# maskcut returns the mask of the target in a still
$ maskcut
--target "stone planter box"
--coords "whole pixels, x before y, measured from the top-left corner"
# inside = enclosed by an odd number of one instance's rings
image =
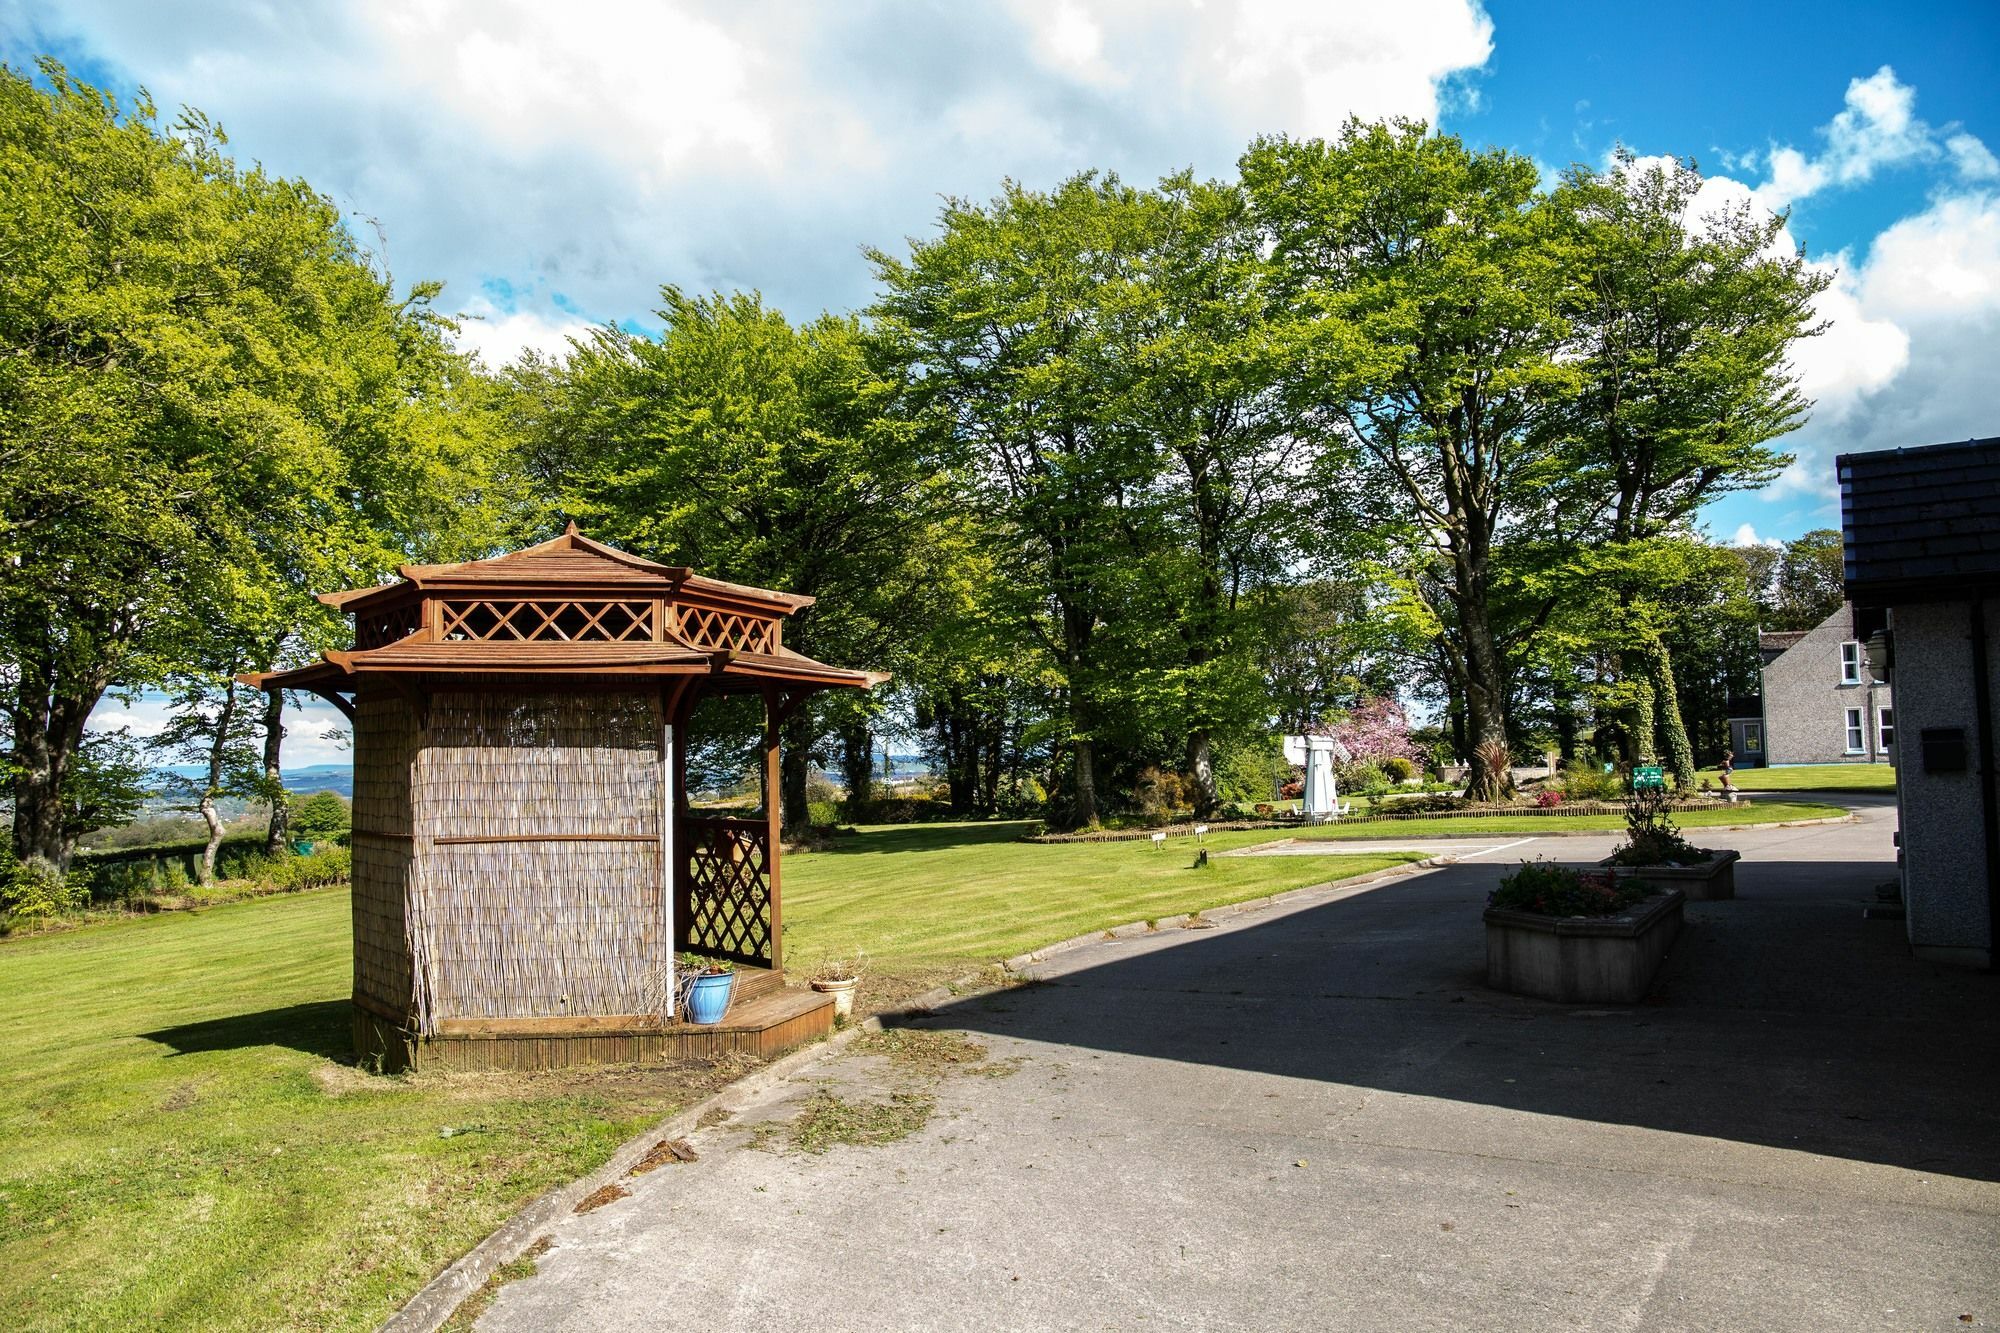
[[[1730,900],[1735,897],[1735,866],[1741,854],[1734,850],[1717,850],[1707,861],[1690,865],[1625,866],[1613,864],[1607,860],[1599,863],[1619,880],[1634,879],[1663,888],[1679,889],[1692,901]]]
[[[1485,911],[1488,985],[1500,990],[1566,1003],[1635,1003],[1645,997],[1682,925],[1685,895],[1676,888],[1647,899],[1614,916],[1561,918],[1494,907]]]

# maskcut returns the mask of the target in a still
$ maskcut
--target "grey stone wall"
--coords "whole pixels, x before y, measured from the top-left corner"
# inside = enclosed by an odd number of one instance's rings
[[[1859,684],[1842,683],[1841,643],[1852,640],[1852,611],[1844,606],[1763,668],[1765,741],[1769,764],[1886,763],[1892,758],[1880,745],[1879,713],[1894,706],[1889,685],[1872,681],[1864,659]],[[1863,745],[1858,754],[1847,750],[1846,709],[1862,709]]]
[[[1903,879],[1909,939],[1918,956],[1975,966],[1989,965],[1991,944],[1969,623],[1970,607],[1963,602],[1895,607],[1892,612],[1898,735],[1898,800],[1903,856]],[[1925,772],[1920,735],[1927,728],[1963,728],[1967,752],[1964,772]],[[1996,704],[2000,702],[2000,605],[1988,605],[1989,665]]]

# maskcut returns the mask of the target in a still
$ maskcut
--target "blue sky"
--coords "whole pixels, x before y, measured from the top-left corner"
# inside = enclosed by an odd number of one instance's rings
[[[1332,134],[1347,114],[1425,116],[1470,139],[1527,152],[1551,172],[1575,160],[1599,165],[1619,142],[1642,154],[1692,155],[1711,178],[1703,198],[1790,208],[1789,240],[1838,274],[1820,309],[1833,326],[1796,358],[1819,407],[1788,444],[1800,461],[1766,491],[1719,502],[1705,518],[1717,537],[1770,540],[1837,523],[1830,461],[1837,452],[2000,434],[1991,370],[2000,347],[1999,5],[1677,4],[1671,7],[1590,3],[1278,0],[842,0],[696,0],[678,5],[517,0],[214,0],[196,7],[123,0],[0,0],[0,55],[17,66],[46,50],[115,90],[146,86],[163,106],[198,105],[226,126],[238,155],[307,179],[351,211],[401,281],[444,279],[446,308],[469,315],[463,340],[496,364],[531,346],[551,351],[596,321],[647,327],[659,285],[758,289],[795,316],[865,305],[872,281],[860,248],[926,231],[944,194],[987,196],[1005,176],[1040,185],[1093,166],[1145,181],[1182,167],[1224,176],[1255,133]],[[336,757],[303,742],[293,763]]]

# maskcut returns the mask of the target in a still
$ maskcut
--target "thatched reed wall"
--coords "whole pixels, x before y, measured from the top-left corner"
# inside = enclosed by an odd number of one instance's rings
[[[424,744],[414,766],[412,792],[418,856],[410,886],[410,936],[419,1031],[429,1033],[441,1019],[665,1014],[669,935],[661,886],[667,801],[659,700],[655,693],[498,693],[451,691],[429,697]]]
[[[413,989],[412,961],[405,909],[407,888],[414,852],[410,778],[420,739],[416,710],[402,696],[368,691],[357,700],[354,728],[355,756],[352,849],[352,906],[354,941],[354,991],[357,1001],[392,1019],[410,1014]]]

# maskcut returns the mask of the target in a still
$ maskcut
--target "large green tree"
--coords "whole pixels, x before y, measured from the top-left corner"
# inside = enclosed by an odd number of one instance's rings
[[[1256,143],[1242,159],[1243,178],[1291,288],[1300,399],[1320,417],[1326,438],[1351,448],[1335,453],[1335,480],[1364,500],[1385,546],[1402,548],[1402,595],[1422,603],[1454,695],[1464,703],[1468,746],[1481,752],[1508,745],[1509,665],[1496,603],[1506,578],[1504,542],[1546,488],[1549,450],[1540,427],[1544,416],[1576,389],[1577,374],[1565,356],[1572,271],[1561,231],[1538,186],[1539,171],[1527,158],[1496,149],[1476,151],[1417,122],[1353,123],[1335,141],[1271,139]],[[1496,795],[1506,779],[1477,763],[1473,794]]]
[[[471,372],[451,355],[422,288],[401,300],[360,250],[332,204],[305,185],[236,165],[221,134],[196,111],[165,125],[144,98],[128,108],[45,62],[39,76],[0,70],[0,352],[0,564],[0,715],[5,718],[16,852],[25,860],[65,866],[73,844],[61,814],[87,719],[108,685],[147,686],[194,662],[222,626],[279,648],[272,603],[303,589],[379,575],[397,552],[477,544],[493,490],[482,445],[443,402]]]
[[[514,373],[533,464],[568,509],[610,542],[718,577],[816,597],[817,603],[791,618],[785,641],[808,655],[843,664],[898,669],[941,593],[932,571],[952,558],[955,520],[946,507],[946,482],[913,426],[887,410],[897,386],[871,368],[859,325],[853,318],[825,315],[796,326],[754,294],[695,296],[667,287],[657,339],[607,328],[558,367],[530,360]],[[809,762],[824,736],[857,727],[866,699],[824,698],[793,715],[784,753],[782,808],[789,829],[805,823]]]

